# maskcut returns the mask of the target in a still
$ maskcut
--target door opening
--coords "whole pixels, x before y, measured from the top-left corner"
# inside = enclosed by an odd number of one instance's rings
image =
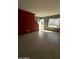
[[[44,19],[40,19],[39,24],[39,30],[44,30]]]

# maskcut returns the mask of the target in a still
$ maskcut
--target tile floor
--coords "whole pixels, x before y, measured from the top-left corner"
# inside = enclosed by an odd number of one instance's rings
[[[30,57],[20,57],[17,59],[30,59]]]
[[[26,34],[19,36],[18,43],[18,56],[21,57],[30,57],[30,59],[60,59],[60,33],[58,32],[49,31],[45,30],[40,30],[42,31],[31,32],[33,33]]]

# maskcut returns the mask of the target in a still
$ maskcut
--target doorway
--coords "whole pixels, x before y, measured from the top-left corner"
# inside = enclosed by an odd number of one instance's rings
[[[44,19],[40,19],[39,22],[39,30],[44,30]]]

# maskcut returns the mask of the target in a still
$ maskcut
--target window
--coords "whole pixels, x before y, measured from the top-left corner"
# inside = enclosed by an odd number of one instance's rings
[[[54,26],[54,19],[49,19],[48,26],[51,27],[52,27],[53,24]]]
[[[60,18],[51,18],[53,19],[49,19],[48,26],[51,27],[59,28],[60,24]]]

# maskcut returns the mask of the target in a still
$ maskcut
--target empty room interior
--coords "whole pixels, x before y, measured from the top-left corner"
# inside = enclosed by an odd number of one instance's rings
[[[18,59],[60,59],[60,0],[18,0]]]

